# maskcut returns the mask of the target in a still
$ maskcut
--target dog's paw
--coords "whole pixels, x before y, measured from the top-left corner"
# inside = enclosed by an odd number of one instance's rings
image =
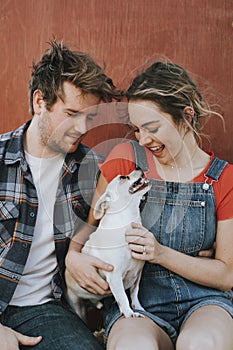
[[[141,317],[141,318],[145,318],[146,317],[142,314],[137,312],[134,312],[132,316],[132,317],[136,318]]]
[[[136,318],[140,317],[144,318],[145,316],[142,314],[138,312],[133,312],[133,311],[129,313],[123,313],[123,316],[126,318]]]

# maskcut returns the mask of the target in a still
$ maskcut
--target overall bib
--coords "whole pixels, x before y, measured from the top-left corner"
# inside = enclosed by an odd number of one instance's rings
[[[211,248],[215,242],[216,232],[215,199],[212,182],[218,180],[227,163],[215,157],[211,163],[205,175],[206,181],[199,183],[181,183],[150,179],[152,186],[141,209],[142,223],[147,229],[153,233],[158,242],[175,250],[191,256],[197,256],[199,251]],[[205,305],[217,305],[223,308],[233,316],[232,290],[225,292],[196,284],[174,273],[159,265],[146,262],[143,271],[139,291],[139,299],[146,312],[141,312],[150,318],[166,331],[172,340],[175,341],[182,325],[195,309]],[[148,170],[145,151],[136,141],[130,141],[133,147],[136,166],[140,167],[144,172]],[[114,321],[119,317],[119,312],[113,304],[106,303],[107,308],[111,308],[106,311],[106,331],[108,332]]]

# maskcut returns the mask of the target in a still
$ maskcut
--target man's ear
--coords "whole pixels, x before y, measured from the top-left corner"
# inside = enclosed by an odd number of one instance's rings
[[[35,114],[40,114],[42,109],[45,105],[45,104],[41,90],[38,89],[34,91],[33,96],[33,107]]]
[[[104,216],[105,212],[109,207],[110,201],[111,201],[111,197],[109,193],[107,192],[106,192],[101,196],[100,197],[96,203],[94,207],[93,214],[95,219],[99,220],[100,219]]]

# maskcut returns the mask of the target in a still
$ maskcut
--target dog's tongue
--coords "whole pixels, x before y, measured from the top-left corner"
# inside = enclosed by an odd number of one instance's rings
[[[149,180],[147,178],[141,177],[139,179],[132,184],[129,188],[129,193],[133,194],[134,193],[144,188],[149,184]]]

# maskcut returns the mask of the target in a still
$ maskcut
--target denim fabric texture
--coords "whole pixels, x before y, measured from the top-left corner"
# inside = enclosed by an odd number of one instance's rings
[[[43,337],[42,341],[34,347],[20,346],[21,350],[31,349],[42,350],[101,350],[103,348],[97,341],[90,331],[80,318],[70,310],[68,306],[62,302],[54,300],[48,303],[40,305],[27,307],[9,306],[0,317],[0,322],[4,325],[13,329],[25,335],[32,336],[42,335]]]
[[[206,183],[177,183],[150,179],[152,186],[148,194],[141,213],[143,226],[149,229],[160,243],[185,254],[196,257],[199,251],[211,248],[215,240],[216,232],[215,199],[213,188],[210,182],[217,181],[227,163],[215,157],[206,174],[208,181],[208,186],[202,186]],[[139,293],[139,300],[146,311],[144,314],[149,317],[168,333],[174,342],[183,323],[192,312],[203,305],[217,305],[223,308],[233,316],[233,291],[225,292],[193,283],[157,264],[146,263],[143,270]],[[120,315],[116,304],[108,297],[105,301],[106,311],[106,333],[108,333],[112,325]],[[143,148],[136,144],[134,148],[136,165],[145,169],[145,154]]]

